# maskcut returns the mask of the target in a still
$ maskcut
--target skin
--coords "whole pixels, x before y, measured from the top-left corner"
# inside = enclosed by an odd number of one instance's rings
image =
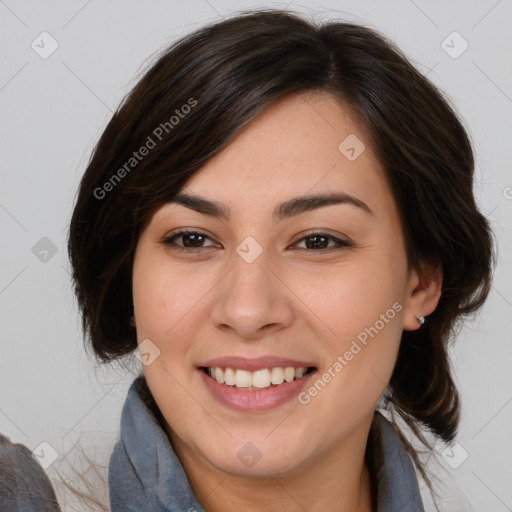
[[[138,240],[133,269],[134,320],[139,342],[148,338],[161,350],[152,364],[143,367],[148,385],[166,421],[168,435],[205,510],[354,511],[367,512],[375,509],[369,472],[363,457],[376,404],[388,385],[397,356],[402,331],[420,328],[416,317],[429,315],[436,308],[441,292],[442,273],[430,268],[427,278],[408,268],[399,214],[382,169],[371,149],[364,128],[346,106],[327,93],[309,93],[290,96],[266,109],[188,181],[183,191],[223,203],[231,208],[231,219],[217,219],[177,204],[166,204],[156,212]],[[295,397],[271,411],[237,412],[216,401],[203,384],[196,366],[210,358],[233,355],[249,358],[270,355],[315,362],[318,371],[311,383],[329,369],[364,329],[374,325],[396,302],[402,307],[329,383],[304,406]],[[295,196],[336,191],[347,193],[364,202],[373,213],[349,204],[330,205],[275,222],[270,215],[275,206]],[[350,162],[337,147],[351,133],[367,145],[358,158]],[[262,249],[260,256],[249,264],[235,250],[248,235],[254,238]],[[246,468],[236,455],[250,441],[262,453],[259,462]],[[173,240],[175,245],[163,245],[162,240],[184,228],[195,228],[207,236],[199,241],[185,237]],[[306,229],[352,242],[352,247],[336,246],[335,241],[304,239]]]

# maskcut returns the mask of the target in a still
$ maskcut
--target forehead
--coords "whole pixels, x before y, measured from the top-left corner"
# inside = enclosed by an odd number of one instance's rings
[[[264,211],[274,210],[275,205],[295,196],[341,192],[359,198],[374,211],[393,215],[394,206],[382,167],[373,154],[365,129],[352,112],[332,95],[322,92],[310,92],[290,96],[270,106],[243,128],[231,142],[191,177],[183,188],[182,192],[211,199],[226,205],[230,213],[240,218],[253,219]]]

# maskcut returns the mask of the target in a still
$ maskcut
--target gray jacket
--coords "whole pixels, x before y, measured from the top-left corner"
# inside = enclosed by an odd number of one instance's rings
[[[166,434],[155,417],[141,397],[141,379],[144,377],[140,376],[131,384],[121,417],[121,438],[114,447],[109,464],[109,487],[111,512],[205,512],[191,488],[183,468],[172,447]],[[380,412],[376,411],[371,427],[368,444],[368,462],[371,474],[377,488],[377,512],[424,512],[418,484],[412,463],[392,425]]]

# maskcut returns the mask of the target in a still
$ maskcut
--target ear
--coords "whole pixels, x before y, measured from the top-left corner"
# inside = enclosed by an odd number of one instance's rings
[[[414,269],[410,273],[410,274],[404,310],[403,321],[403,330],[412,331],[422,327],[418,321],[418,317],[425,317],[432,313],[437,307],[441,294],[443,275],[440,265],[422,263],[421,266],[421,273]]]
[[[129,324],[133,327],[135,327],[136,326],[135,321],[135,317],[133,316],[131,316],[129,322]]]

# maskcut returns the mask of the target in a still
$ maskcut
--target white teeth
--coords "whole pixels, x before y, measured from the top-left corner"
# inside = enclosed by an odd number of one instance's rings
[[[295,369],[292,367],[286,367],[284,371],[284,379],[288,382],[290,382],[294,380],[295,376]]]
[[[272,369],[271,376],[271,383],[275,385],[283,384],[284,380],[284,369],[280,367],[276,367]]]
[[[217,367],[214,370],[215,379],[220,383],[224,383],[224,373],[221,368]]]
[[[244,370],[236,370],[235,375],[235,386],[239,388],[251,387],[252,385],[252,376],[251,372]]]
[[[225,372],[224,373],[224,380],[225,384],[230,385],[235,385],[235,372],[234,370],[230,368],[226,368]]]
[[[301,367],[303,368],[297,368],[295,371],[295,378],[299,378],[303,377],[307,370],[308,369]]]
[[[258,388],[265,388],[269,387],[271,383],[270,378],[270,372],[268,369],[264,369],[253,372],[252,377],[252,386]]]
[[[230,386],[235,386],[241,389],[264,389],[274,385],[278,385],[298,379],[302,378],[307,372],[307,368],[303,367],[296,368],[292,367],[276,367],[269,369],[262,369],[252,372],[245,370],[215,367],[206,369],[209,376],[218,382]]]

